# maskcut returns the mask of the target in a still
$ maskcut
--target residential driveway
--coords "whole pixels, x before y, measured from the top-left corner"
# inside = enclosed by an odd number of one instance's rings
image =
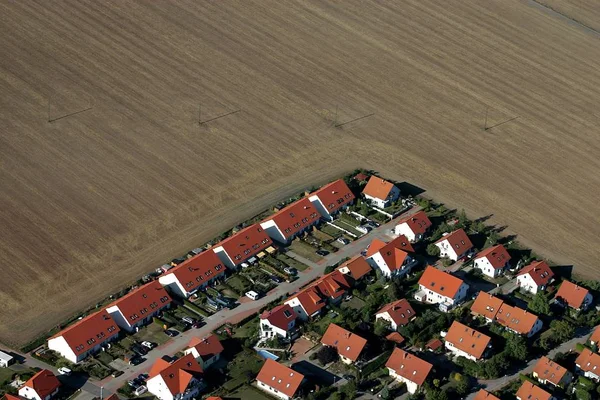
[[[311,341],[302,337],[294,341],[292,346],[291,351],[293,355],[292,361],[297,362],[305,358],[309,354],[307,354],[311,349],[318,345]]]

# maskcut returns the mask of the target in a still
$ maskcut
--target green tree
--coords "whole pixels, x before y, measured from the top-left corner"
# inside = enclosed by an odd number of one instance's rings
[[[433,243],[432,243],[428,245],[426,249],[427,254],[431,256],[439,256],[440,252],[439,248]]]
[[[322,365],[325,365],[338,360],[339,356],[337,351],[335,347],[329,346],[324,346],[318,351],[317,356],[317,358]]]
[[[425,396],[426,400],[448,400],[448,397],[445,391],[441,390],[428,390]]]
[[[474,223],[473,223],[471,227],[471,232],[474,233],[479,233],[484,232],[486,228],[482,221],[478,221]]]
[[[507,338],[506,345],[504,350],[509,357],[518,361],[525,361],[528,356],[528,349],[527,344],[525,339],[519,335],[514,334],[510,334]]]
[[[343,394],[345,400],[351,400],[355,398],[357,390],[357,386],[354,380],[351,380],[346,384],[342,386],[339,390],[339,392]]]
[[[464,209],[462,209],[458,214],[458,222],[456,225],[457,228],[463,228],[465,229],[469,227],[470,223],[470,222],[468,218]]]
[[[493,246],[497,244],[499,240],[499,236],[497,232],[493,231],[492,231],[487,238],[485,244],[484,243],[484,248],[492,247]]]
[[[569,322],[565,320],[553,320],[550,325],[554,334],[554,338],[557,342],[561,343],[569,340],[573,338],[575,334],[575,327]]]
[[[528,303],[528,308],[533,312],[538,314],[551,315],[551,311],[549,303],[545,296],[542,292],[538,292]]]
[[[470,386],[469,381],[468,379],[463,379],[459,381],[458,381],[456,386],[456,390],[457,394],[461,396],[462,399],[470,390]]]
[[[386,335],[390,330],[390,322],[382,319],[378,319],[375,324],[374,329],[374,331],[375,335],[380,336],[380,337]]]
[[[390,393],[387,385],[385,385],[382,390],[380,394],[381,398],[385,400],[389,400],[390,398]]]
[[[402,298],[402,289],[399,283],[395,280],[389,284],[388,291],[388,296],[390,300],[397,300],[401,298]]]
[[[576,396],[577,400],[592,400],[592,395],[583,388],[582,387],[578,387],[575,391]]]

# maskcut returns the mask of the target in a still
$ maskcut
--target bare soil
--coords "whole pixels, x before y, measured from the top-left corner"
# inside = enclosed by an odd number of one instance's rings
[[[575,264],[579,273],[598,275],[600,156],[598,109],[600,80],[598,35],[525,1],[458,1],[410,0],[394,2],[343,1],[266,2],[261,0],[208,2],[191,0],[169,2],[32,0],[0,3],[0,260],[0,341],[17,346],[151,270],[299,190],[322,183],[358,166],[371,168],[390,178],[409,181],[427,190],[429,196],[466,209],[471,217],[494,213],[493,222],[506,226],[539,252],[557,262]],[[199,126],[197,119],[208,120],[237,110],[241,111]],[[368,115],[372,116],[335,128],[339,124]],[[598,14],[600,4],[590,6]]]

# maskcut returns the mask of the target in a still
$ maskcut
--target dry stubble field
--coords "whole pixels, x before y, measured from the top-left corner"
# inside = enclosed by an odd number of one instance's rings
[[[107,2],[78,1],[30,1],[0,2],[0,122],[0,250],[2,283],[0,287],[0,341],[17,346],[174,256],[200,244],[273,203],[309,185],[321,183],[359,165],[423,187],[431,197],[466,209],[473,217],[494,213],[493,222],[507,226],[536,250],[558,262],[575,264],[579,272],[597,277],[600,158],[598,127],[600,37],[528,1],[458,1],[410,0],[394,2],[248,1]],[[331,126],[337,106],[341,123],[373,112],[374,116],[336,129]],[[204,120],[239,109],[243,111],[199,127],[197,122],[200,103]],[[483,132],[485,109],[489,108],[488,126],[519,116],[516,120]],[[52,122],[47,120],[90,107],[88,111]]]

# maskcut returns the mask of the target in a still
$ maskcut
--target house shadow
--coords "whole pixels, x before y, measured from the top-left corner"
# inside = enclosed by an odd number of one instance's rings
[[[304,375],[308,379],[312,382],[321,385],[332,385],[336,382],[340,381],[342,378],[318,366],[307,361],[303,360],[293,364],[291,367],[294,370]]]
[[[553,266],[552,269],[555,274],[564,278],[571,280],[573,276],[574,266],[572,265],[559,265],[557,266]]]
[[[399,188],[402,195],[405,196],[410,196],[415,197],[424,193],[426,193],[424,189],[408,182],[395,182],[395,185]]]

